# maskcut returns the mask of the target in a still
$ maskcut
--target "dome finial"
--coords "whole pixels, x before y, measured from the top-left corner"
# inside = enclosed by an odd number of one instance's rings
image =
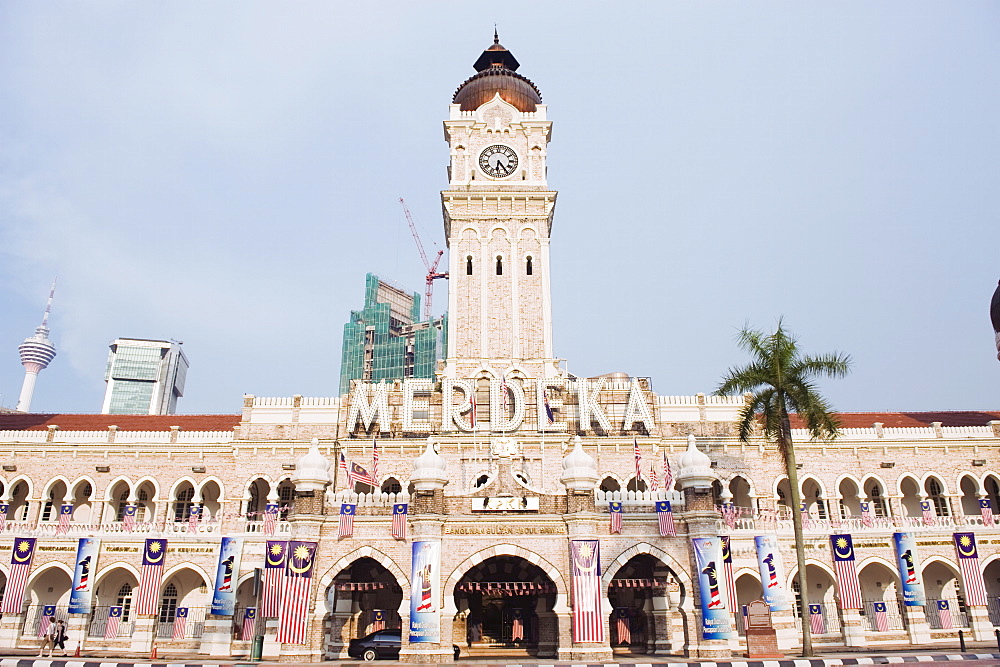
[[[497,28],[497,24],[495,22],[494,27],[494,43],[495,45],[499,45],[499,41]]]

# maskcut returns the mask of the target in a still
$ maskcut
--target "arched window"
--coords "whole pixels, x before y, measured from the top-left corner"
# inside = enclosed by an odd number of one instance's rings
[[[55,491],[54,489],[49,492],[48,497],[45,502],[42,513],[41,521],[48,521],[52,520],[55,495]]]
[[[490,480],[489,476],[486,474],[482,474],[476,478],[474,484],[474,488],[480,488],[486,485]]]
[[[466,259],[466,275],[473,275],[473,263],[472,256],[468,255]]]
[[[792,583],[792,587],[795,598],[795,615],[801,619],[802,614],[802,603],[801,586],[799,581],[796,578]]]
[[[533,275],[533,261],[531,256],[528,256],[526,260],[526,275]]]
[[[946,498],[943,495],[943,490],[939,482],[936,478],[930,478],[927,483],[927,489],[929,498],[934,504],[936,516],[949,516],[950,514]]]
[[[177,498],[174,504],[175,521],[179,522],[188,520],[190,513],[194,491],[193,487],[189,487],[182,490],[177,494]]]
[[[880,485],[876,484],[870,489],[870,497],[875,517],[884,517],[888,514],[886,506],[886,501],[882,493]]]
[[[600,489],[605,492],[616,491],[620,491],[620,486],[619,482],[610,476],[603,479],[600,484]]]
[[[503,275],[503,270],[502,257],[498,255],[496,258],[496,275]]]
[[[173,583],[169,583],[165,588],[162,596],[158,619],[160,623],[173,623],[175,618],[178,600],[178,595],[176,587]]]
[[[1000,485],[995,478],[991,476],[986,481],[985,488],[992,507],[995,512],[1000,510]]]
[[[141,488],[138,493],[138,501],[136,515],[136,520],[140,522],[150,521],[151,517],[147,518],[149,496],[145,488]]]
[[[382,482],[381,489],[381,493],[394,494],[401,493],[402,489],[400,482],[394,477],[389,477]]]
[[[121,493],[119,497],[119,501],[117,507],[116,517],[116,521],[123,521],[125,508],[127,507],[128,503],[129,490],[127,489]]]
[[[121,622],[125,623],[129,622],[131,609],[133,588],[131,584],[126,582],[120,587],[117,597],[115,606],[120,606],[123,608]]]

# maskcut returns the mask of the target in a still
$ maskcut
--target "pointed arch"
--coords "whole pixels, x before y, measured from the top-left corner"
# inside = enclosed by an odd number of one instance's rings
[[[130,478],[124,475],[119,475],[108,482],[105,487],[102,500],[106,502],[116,500],[118,499],[112,497],[112,491],[118,484],[124,482],[127,486],[130,497],[134,491],[134,487]]]
[[[171,485],[167,500],[172,501],[177,500],[177,491],[185,482],[191,484],[192,488],[197,492],[198,484],[191,476],[184,476],[179,478]]]
[[[219,492],[218,502],[222,503],[226,501],[225,486],[221,479],[214,475],[207,475],[201,482],[201,483],[195,486],[195,491],[196,497],[203,498],[203,489],[209,484],[213,482],[217,485]]]
[[[146,475],[136,480],[134,488],[137,493],[139,489],[144,483],[149,482],[152,486],[154,494],[152,498],[149,498],[150,501],[156,502],[160,500],[160,494],[161,490],[159,481],[154,476]]]
[[[926,493],[926,485],[929,480],[934,479],[942,486],[942,495],[950,495],[950,491],[944,479],[944,476],[936,472],[928,472],[923,475],[920,482],[920,487],[922,491]]]
[[[779,474],[774,480],[772,484],[772,499],[776,501],[780,499],[778,489],[782,482],[788,483],[789,478],[787,474]]]
[[[363,558],[369,558],[377,562],[388,570],[393,576],[403,592],[403,600],[408,600],[410,595],[410,583],[403,571],[391,557],[369,545],[366,545],[342,557],[329,567],[320,579],[318,591],[326,591],[341,572],[357,561]],[[316,613],[331,613],[326,594],[318,594],[316,598],[315,609]]]
[[[843,500],[844,499],[841,492],[841,487],[844,481],[851,481],[859,491],[863,488],[862,482],[853,473],[843,473],[836,478],[835,487],[836,498]]]
[[[896,493],[900,496],[904,495],[903,485],[906,480],[911,480],[918,490],[922,492],[923,486],[922,482],[916,475],[907,472],[899,476],[896,481]]]
[[[77,488],[82,484],[90,484],[92,491],[91,498],[98,487],[94,479],[88,475],[83,475],[76,478],[69,487],[68,487],[72,496],[75,497],[77,493]]]
[[[69,479],[65,476],[61,474],[57,474],[48,480],[43,490],[43,500],[47,500],[49,495],[52,491],[54,486],[61,482],[65,485],[67,491],[68,493],[71,487]],[[58,500],[62,500],[60,497]]]
[[[613,579],[615,574],[630,560],[637,555],[648,555],[658,560],[675,573],[685,590],[685,599],[691,600],[693,591],[692,584],[687,569],[679,563],[672,556],[662,549],[646,542],[642,542],[631,546],[620,554],[606,567],[605,572],[602,576],[602,594],[606,596],[609,582]]]
[[[559,570],[540,555],[522,547],[510,544],[499,544],[481,550],[472,554],[453,569],[446,582],[443,594],[449,597],[453,597],[455,593],[455,588],[467,571],[485,560],[498,556],[512,556],[521,558],[540,568],[549,579],[556,585],[558,597],[568,602],[568,588]]]
[[[876,481],[880,486],[884,493],[886,491],[891,487],[880,476],[874,473],[868,473],[863,476],[860,488],[862,493],[865,493],[865,488],[870,480]]]
[[[57,561],[51,561],[32,570],[28,579],[25,585],[25,590],[29,590],[34,583],[42,576],[50,570],[55,569],[67,574],[72,583],[74,573],[72,568],[65,564]]]
[[[105,577],[117,569],[123,569],[132,575],[138,583],[141,581],[139,569],[133,564],[122,561],[115,561],[104,566],[95,574],[93,588],[97,590]]]
[[[7,488],[12,491],[16,487],[19,482],[24,482],[27,487],[27,492],[24,499],[27,501],[33,500],[34,489],[34,485],[31,479],[24,473],[13,478],[10,482]],[[9,495],[10,492],[5,490]]]
[[[814,474],[811,473],[807,473],[798,479],[800,496],[804,494],[805,484],[810,481],[814,482],[818,487],[821,493],[821,498],[829,498],[826,486],[820,478]]]
[[[214,581],[202,567],[192,562],[188,561],[175,565],[169,569],[165,570],[162,576],[161,581],[165,584],[173,576],[184,570],[190,570],[200,577],[206,586],[210,589],[213,587]],[[253,577],[253,570],[248,574]]]

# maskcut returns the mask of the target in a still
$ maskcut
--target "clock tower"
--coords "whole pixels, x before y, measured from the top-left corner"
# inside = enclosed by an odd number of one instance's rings
[[[450,148],[449,187],[442,192],[445,233],[450,250],[449,281],[448,355],[443,373],[448,378],[513,375],[531,378],[550,378],[563,375],[553,354],[549,266],[549,238],[557,193],[548,188],[546,177],[546,153],[552,129],[538,87],[516,72],[520,64],[495,36],[494,42],[474,64],[477,73],[457,88],[443,131]]]

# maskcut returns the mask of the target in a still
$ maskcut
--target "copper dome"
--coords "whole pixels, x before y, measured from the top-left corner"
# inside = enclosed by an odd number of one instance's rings
[[[475,110],[499,93],[501,98],[523,112],[534,112],[542,100],[539,90],[531,81],[515,72],[519,64],[512,54],[500,44],[495,32],[494,44],[484,51],[474,64],[477,74],[465,81],[456,91],[453,98],[453,103],[460,104],[463,111]]]

